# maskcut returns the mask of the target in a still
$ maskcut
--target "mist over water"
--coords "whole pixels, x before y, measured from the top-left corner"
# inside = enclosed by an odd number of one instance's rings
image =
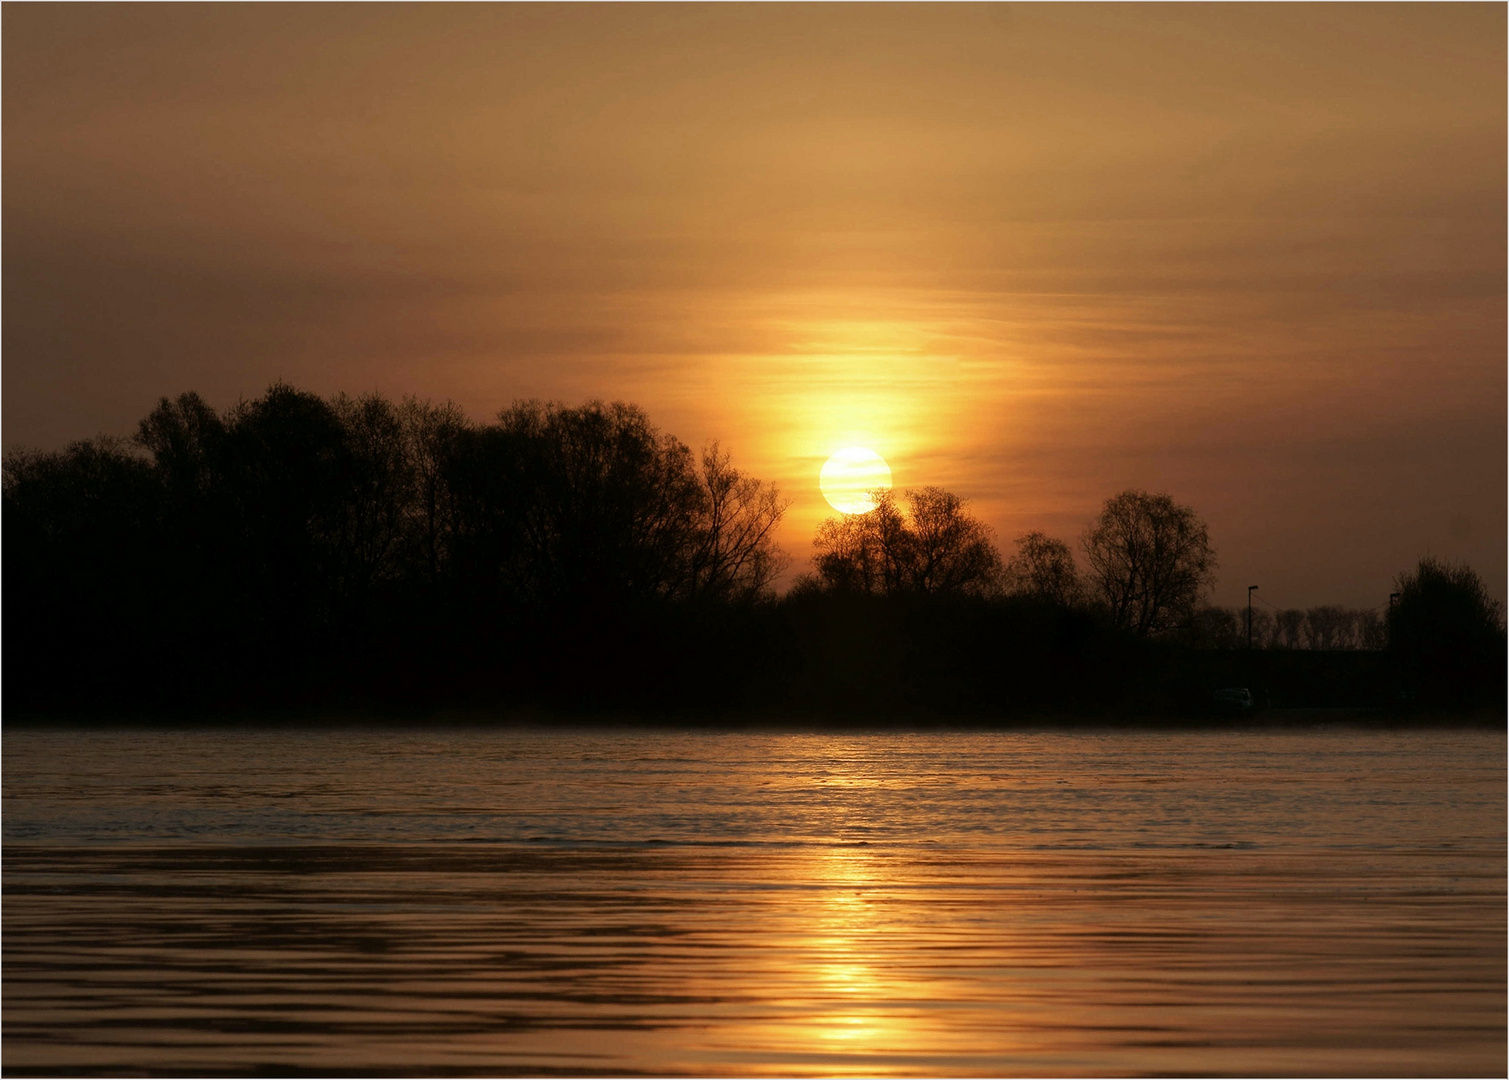
[[[593,730],[11,731],[4,734],[5,1072],[646,1073],[836,1075],[1164,1073],[1501,1074],[1505,1057],[1505,736],[1501,731],[815,734]]]

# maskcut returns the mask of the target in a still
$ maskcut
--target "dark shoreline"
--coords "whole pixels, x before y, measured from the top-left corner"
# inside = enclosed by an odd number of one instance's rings
[[[1020,733],[1261,732],[1335,729],[1380,730],[1509,729],[1509,712],[1495,709],[1464,712],[1406,712],[1360,707],[1270,709],[1251,716],[1131,716],[929,717],[778,716],[754,713],[693,718],[684,714],[614,714],[533,710],[442,710],[432,713],[388,713],[364,711],[304,709],[240,710],[228,713],[169,714],[144,711],[101,712],[89,710],[11,712],[0,721],[0,732],[48,730],[311,730],[509,730],[534,732],[701,731],[721,733],[896,733],[1013,732]]]

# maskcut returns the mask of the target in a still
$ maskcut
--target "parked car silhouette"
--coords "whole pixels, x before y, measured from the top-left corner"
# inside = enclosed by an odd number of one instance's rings
[[[1214,691],[1214,703],[1217,710],[1224,713],[1245,715],[1253,712],[1255,708],[1255,703],[1249,688],[1224,688]]]

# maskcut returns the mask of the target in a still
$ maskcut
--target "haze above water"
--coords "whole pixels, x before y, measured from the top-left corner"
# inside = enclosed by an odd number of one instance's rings
[[[1362,732],[791,734],[648,732],[241,731],[7,732],[4,736],[5,1072],[699,1073],[800,1075],[1182,1073],[1502,1074],[1505,1058],[1505,734],[1496,731]]]

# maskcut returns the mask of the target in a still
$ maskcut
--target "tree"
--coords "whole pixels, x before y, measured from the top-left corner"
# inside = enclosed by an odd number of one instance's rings
[[[1261,608],[1253,608],[1249,607],[1241,612],[1244,641],[1250,640],[1253,648],[1274,648],[1276,629],[1273,614]],[[1251,618],[1250,628],[1247,622],[1249,611]],[[1247,636],[1250,630],[1250,638]]]
[[[749,476],[732,466],[730,456],[714,443],[703,450],[698,477],[702,490],[690,570],[689,592],[703,598],[749,600],[766,593],[787,560],[774,542],[773,533],[789,504],[773,486]]]
[[[1205,525],[1191,508],[1176,503],[1170,496],[1129,489],[1107,500],[1098,518],[1086,530],[1081,543],[1088,560],[1090,586],[1108,612],[1114,626],[1142,636],[1164,632],[1187,622],[1200,598],[1212,582],[1217,562]]]
[[[576,691],[591,681],[607,694],[664,694],[673,685],[713,692],[736,683],[731,657],[760,634],[764,612],[731,609],[766,595],[783,562],[772,535],[787,505],[775,488],[743,473],[713,444],[698,458],[631,405],[518,403],[489,424],[472,424],[454,405],[368,396],[324,398],[276,383],[261,396],[219,413],[194,394],[162,399],[140,424],[134,441],[95,439],[53,454],[11,453],[5,459],[6,612],[28,632],[7,655],[6,671],[44,695],[116,694],[129,683],[145,694],[214,694],[249,700],[322,692],[422,695],[454,680],[459,694]]]
[[[1199,647],[1230,650],[1243,647],[1247,644],[1244,632],[1245,610],[1240,613],[1228,608],[1207,606],[1198,608],[1192,613],[1189,629],[1190,640]]]
[[[706,499],[688,448],[670,435],[662,435],[639,408],[627,404],[594,402],[575,408],[532,401],[519,403],[499,413],[498,423],[467,434],[456,460],[455,481],[463,499],[467,550],[473,571],[524,603],[569,608],[612,606],[627,599],[670,598],[687,592],[692,558],[699,542],[698,517]]]
[[[1381,651],[1387,646],[1387,629],[1383,618],[1374,609],[1356,612],[1357,647],[1364,650]]]
[[[1273,647],[1289,650],[1302,648],[1305,619],[1305,612],[1295,609],[1284,609],[1277,612],[1275,617],[1274,642]]]
[[[327,539],[331,546],[333,582],[344,600],[360,604],[379,583],[395,580],[404,572],[410,508],[413,503],[416,478],[400,410],[376,393],[355,400],[341,393],[331,404],[342,426],[345,443],[341,469],[344,495],[329,525]]]
[[[153,679],[158,658],[153,647],[165,605],[157,582],[168,563],[161,529],[162,497],[150,462],[126,441],[107,437],[74,442],[62,451],[47,453],[18,450],[5,455],[3,493],[5,582],[4,611],[12,631],[5,653],[5,675],[23,698],[28,689],[65,698],[77,692],[112,691]]]
[[[1066,607],[1076,606],[1083,601],[1083,586],[1068,544],[1035,530],[1016,539],[1017,553],[1006,564],[1003,574],[1004,590],[1009,594],[1029,597]]]
[[[933,486],[906,491],[907,510],[903,510],[892,491],[876,492],[876,508],[864,514],[845,515],[822,523],[814,540],[817,576],[827,590],[872,594],[987,595],[1000,590],[1001,562],[988,528],[965,511],[963,499]]]
[[[882,541],[883,525],[870,517],[881,511],[882,503],[877,499],[877,507],[867,514],[843,515],[836,519],[827,519],[820,524],[813,542],[816,551],[813,560],[817,583],[824,591],[869,595],[885,594],[890,591],[884,547]]]
[[[413,497],[408,506],[410,553],[431,585],[440,578],[443,565],[450,561],[458,524],[458,509],[455,491],[449,474],[463,439],[472,427],[458,406],[451,402],[439,405],[410,396],[405,398],[398,411],[405,447],[405,455],[413,474]]]
[[[1481,578],[1467,565],[1444,562],[1428,556],[1421,558],[1415,570],[1399,574],[1394,585],[1400,596],[1388,620],[1390,645],[1408,690],[1423,704],[1458,707],[1503,700],[1505,644],[1501,605],[1490,597]]]
[[[201,607],[212,598],[225,598],[227,570],[228,552],[240,554],[246,531],[226,480],[227,430],[225,420],[196,393],[183,393],[175,399],[161,398],[156,408],[140,422],[133,441],[151,455],[156,476],[165,497],[165,541],[170,547],[179,587],[173,601],[188,608]]]
[[[140,422],[134,442],[149,452],[171,498],[180,505],[203,498],[220,479],[218,466],[226,433],[224,421],[197,393],[183,393],[176,399],[161,398],[157,407]]]
[[[335,567],[343,559],[339,549],[351,474],[346,431],[335,408],[317,395],[277,382],[261,398],[240,402],[226,414],[219,465],[226,491],[233,503],[241,540],[239,592],[247,610],[263,620],[264,639],[282,650],[297,651],[303,647],[305,634],[330,616],[339,588]]]
[[[1308,610],[1304,617],[1305,644],[1308,649],[1320,651],[1347,650],[1354,647],[1355,613],[1337,605],[1322,605]]]
[[[964,501],[954,494],[932,486],[907,491],[910,508],[909,541],[906,548],[909,559],[905,584],[913,591],[926,594],[977,595],[998,590],[1001,570],[1000,556],[992,541],[989,528],[964,511]]]

